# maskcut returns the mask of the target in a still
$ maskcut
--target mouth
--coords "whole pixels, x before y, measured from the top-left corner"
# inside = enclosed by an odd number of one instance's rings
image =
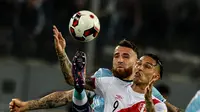
[[[117,66],[117,68],[125,68],[122,66]]]
[[[140,77],[141,75],[139,71],[137,71],[134,76],[136,77]]]

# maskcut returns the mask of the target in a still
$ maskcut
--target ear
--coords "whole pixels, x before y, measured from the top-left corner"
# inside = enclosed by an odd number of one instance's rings
[[[153,76],[155,80],[159,80],[160,78],[160,74],[158,73],[154,73]]]

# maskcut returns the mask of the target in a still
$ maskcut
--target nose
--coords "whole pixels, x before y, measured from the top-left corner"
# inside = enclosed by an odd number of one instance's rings
[[[118,59],[118,63],[123,63],[123,58],[120,56]]]

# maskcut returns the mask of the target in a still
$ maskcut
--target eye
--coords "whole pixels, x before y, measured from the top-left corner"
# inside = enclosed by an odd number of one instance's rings
[[[123,58],[130,58],[130,55],[127,53],[123,53],[122,57],[123,55]]]
[[[144,64],[144,68],[151,69],[152,67],[152,66],[148,64]]]
[[[119,56],[118,52],[117,54],[114,54],[114,58],[118,58]]]
[[[123,58],[129,58],[131,56],[127,55],[124,55]]]

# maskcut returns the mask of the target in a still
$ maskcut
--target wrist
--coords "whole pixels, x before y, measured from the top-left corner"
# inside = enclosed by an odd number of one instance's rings
[[[22,110],[25,111],[29,110],[29,103],[27,102],[22,102],[23,107]]]
[[[65,51],[64,51],[60,53],[57,53],[59,61],[60,60],[65,60],[67,57],[67,53],[66,55]]]
[[[147,98],[146,100],[145,98],[145,102],[149,104],[154,102],[153,101],[151,98]]]

